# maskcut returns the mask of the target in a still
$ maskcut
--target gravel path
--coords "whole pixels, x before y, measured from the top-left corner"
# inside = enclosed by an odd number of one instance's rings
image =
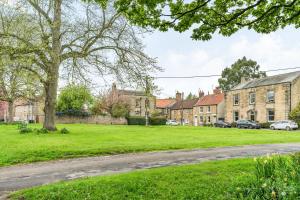
[[[272,144],[256,145],[214,148],[204,149],[184,150],[153,152],[130,154],[126,154],[110,156],[105,156],[81,158],[43,162],[0,168],[0,200],[5,198],[6,193],[12,191],[24,188],[56,182],[64,180],[70,180],[83,177],[92,176],[96,176],[119,173],[127,172],[139,169],[153,168],[158,167],[174,165],[178,165],[196,163],[212,160],[220,160],[234,158],[259,156],[269,153],[276,153],[285,154],[295,152],[300,152],[300,143],[288,143],[286,144]]]

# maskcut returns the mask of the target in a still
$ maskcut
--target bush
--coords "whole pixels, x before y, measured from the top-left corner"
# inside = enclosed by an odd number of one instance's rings
[[[18,129],[26,129],[28,125],[26,122],[19,122],[18,125]]]
[[[39,134],[46,134],[50,132],[45,128],[40,128],[42,129],[38,129],[35,131]]]
[[[127,117],[126,120],[127,118],[128,125],[145,125],[146,123],[145,117]]]
[[[85,111],[79,110],[66,110],[68,111],[58,112],[55,114],[59,117],[66,116],[70,116],[83,117],[87,117],[91,115],[90,113]]]
[[[152,125],[166,125],[166,123],[167,119],[164,117],[150,117],[149,120],[149,124]]]
[[[62,129],[61,129],[60,133],[63,134],[68,134],[69,132],[70,131],[65,128],[64,128]]]
[[[29,128],[25,127],[27,128],[21,128],[20,130],[20,134],[25,134],[30,133],[33,131],[31,130],[33,129]]]
[[[231,125],[231,127],[235,128],[236,126],[237,128],[237,123],[236,122],[232,122]]]
[[[265,122],[267,123],[260,123],[261,128],[270,128],[271,123],[269,122]]]
[[[271,157],[269,156],[257,159],[256,158],[255,178],[241,188],[236,189],[236,195],[238,199],[283,199],[290,200],[299,199],[300,195],[300,187],[299,183],[300,177],[300,154],[296,154],[288,157],[280,156],[276,155]]]

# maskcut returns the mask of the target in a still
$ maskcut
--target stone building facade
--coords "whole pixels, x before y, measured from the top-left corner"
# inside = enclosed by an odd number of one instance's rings
[[[176,94],[176,103],[170,108],[171,112],[170,119],[175,120],[180,123],[182,124],[189,125],[193,125],[193,108],[194,106],[197,102],[199,98],[192,99],[188,100],[182,100],[182,94],[178,92]]]
[[[206,124],[213,124],[218,120],[224,120],[225,116],[225,106],[224,93],[218,88],[216,88],[213,92],[213,94],[202,96],[204,97],[200,98],[194,107],[193,111],[194,121],[193,119],[194,125],[195,126],[200,126]]]
[[[112,98],[115,99],[121,99],[127,102],[130,106],[130,111],[129,115],[132,116],[145,116],[147,111],[149,115],[154,112],[155,108],[155,100],[156,100],[155,96],[149,96],[151,97],[146,96],[144,92],[143,91],[129,90],[117,89],[116,84],[113,84],[112,89]],[[148,105],[147,107],[145,106]]]
[[[226,104],[225,109],[226,114],[225,119],[228,122],[234,122],[240,119],[247,119],[260,122],[260,123],[277,121],[280,120],[287,120],[290,112],[293,108],[295,108],[300,101],[300,70],[299,72],[295,72],[277,75],[264,78],[247,81],[243,81],[237,86],[230,91],[226,92],[225,99]]]

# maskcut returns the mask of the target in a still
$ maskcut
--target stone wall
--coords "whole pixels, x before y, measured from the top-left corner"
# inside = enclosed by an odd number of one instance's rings
[[[127,125],[127,120],[124,118],[113,118],[109,116],[95,116],[83,117],[65,116],[59,116],[61,117],[56,117],[56,123],[59,124],[73,124],[77,123],[92,124],[97,124],[112,125],[110,124],[119,125]],[[42,119],[41,121],[40,119],[40,123],[43,123]]]
[[[182,113],[182,117],[184,122],[190,124],[188,125],[193,125],[193,109],[185,109],[181,110],[171,110],[171,119],[175,120],[180,123],[181,121],[181,111]]]

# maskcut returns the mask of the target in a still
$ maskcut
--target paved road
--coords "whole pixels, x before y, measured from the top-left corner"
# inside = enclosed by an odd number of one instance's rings
[[[212,148],[206,149],[184,150],[168,151],[118,155],[81,158],[44,162],[0,168],[0,200],[7,192],[29,187],[51,183],[63,180],[70,180],[83,177],[91,176],[95,176],[126,172],[141,169],[160,167],[165,166],[186,164],[191,163],[197,163],[210,160],[218,160],[234,158],[255,156],[264,155],[268,153],[278,153],[283,154],[300,151],[300,143],[292,143],[288,144],[272,144],[230,147]]]

